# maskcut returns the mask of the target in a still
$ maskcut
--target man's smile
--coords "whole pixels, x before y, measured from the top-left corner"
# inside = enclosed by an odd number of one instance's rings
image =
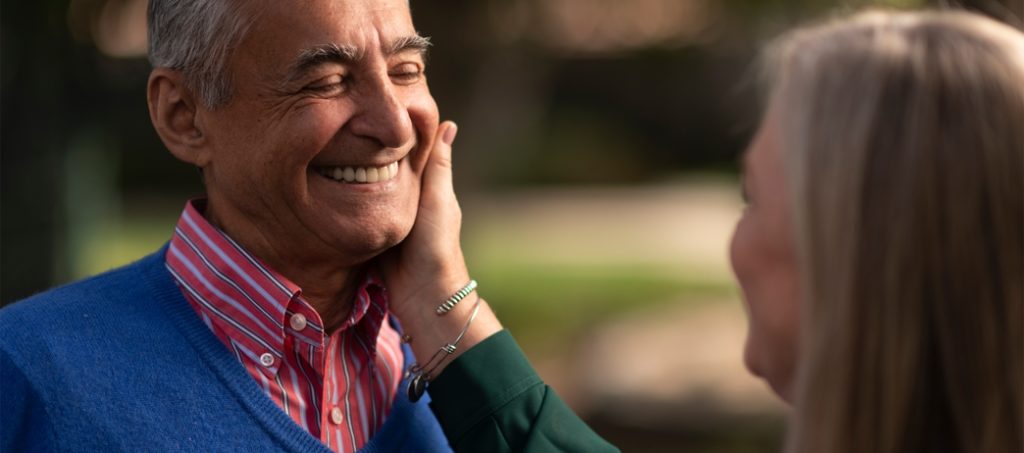
[[[401,160],[382,166],[324,166],[314,167],[314,171],[324,177],[338,182],[364,184],[383,182],[389,181],[393,179],[397,176]]]

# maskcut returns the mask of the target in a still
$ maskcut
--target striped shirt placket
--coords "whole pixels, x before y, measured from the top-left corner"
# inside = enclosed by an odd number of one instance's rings
[[[384,407],[389,404],[386,394],[386,383],[377,365],[379,361],[387,370],[389,378],[391,374],[391,370],[387,368],[387,361],[379,357],[383,354],[380,347],[377,348],[377,354],[372,354],[365,341],[360,337],[360,343],[368,355],[369,373],[368,378],[372,396],[371,408],[373,409],[373,417],[374,423],[383,423],[383,416],[377,412],[378,405]],[[379,305],[372,305],[371,310],[383,311]],[[386,334],[382,331],[382,335]]]
[[[328,367],[331,373],[331,393],[332,409],[338,407],[339,403],[339,396],[340,390],[337,385],[339,383],[337,374],[338,374],[337,366],[335,366],[333,357],[337,348],[337,344],[341,336],[333,336],[326,356],[331,357],[328,361]],[[334,431],[335,441],[334,439],[335,450],[339,452],[343,452],[345,447],[344,437],[340,427],[335,426]]]
[[[364,369],[368,376],[369,384],[368,388],[371,410],[372,419],[376,424],[378,420],[377,409],[378,399],[375,382],[379,384],[379,379],[376,378],[375,367],[375,360],[368,359],[362,362],[366,364]],[[361,336],[357,336],[357,339],[364,350],[368,350],[364,340]],[[364,412],[362,421],[364,430],[369,423]],[[360,407],[365,409],[365,403],[360,400]],[[361,395],[361,392],[356,393]]]
[[[383,408],[387,404],[385,386],[389,378],[379,371],[378,362],[384,363],[386,368],[386,362],[381,361],[381,354],[375,345],[374,349],[378,352],[374,354],[368,362],[370,366],[369,370],[374,392],[373,410],[373,417],[374,423],[381,423],[382,414],[378,413],[378,407]],[[374,305],[373,309],[380,309]]]
[[[365,366],[366,360],[354,350],[350,356],[352,364],[353,375],[352,384],[355,388],[356,403],[356,409],[359,415],[358,419],[360,426],[359,433],[364,442],[368,435],[366,431],[366,426],[368,421],[366,411],[366,398],[364,398],[364,373],[367,371]],[[365,344],[361,339],[357,331],[353,332],[356,342],[361,348],[365,350]]]
[[[299,370],[303,377],[302,382],[305,382],[307,386],[307,393],[310,397],[308,399],[312,412],[309,417],[313,419],[315,424],[315,431],[310,428],[308,419],[305,420],[305,426],[311,433],[314,432],[318,434],[321,432],[320,409],[318,402],[320,394],[316,387],[314,380],[310,378],[310,374],[306,370],[307,365],[304,362],[299,345],[293,349],[295,363],[298,365]],[[303,343],[306,348],[311,349],[314,346]],[[310,356],[313,354],[311,350]],[[295,378],[296,382],[299,379]]]
[[[398,386],[401,378],[401,371],[400,367],[402,356],[398,349],[399,339],[397,334],[392,329],[382,333],[378,344],[378,351],[384,352],[380,356],[387,356],[386,360],[382,360],[381,363],[388,375],[388,379],[385,383],[385,389]],[[384,407],[390,407],[396,392],[389,392],[382,390],[387,394],[384,403]],[[383,424],[384,420],[383,413],[379,423]],[[388,336],[392,336],[392,338],[385,338]]]
[[[349,396],[352,388],[352,384],[348,362],[346,359],[347,353],[345,347],[349,335],[341,335],[341,349],[337,351],[342,360],[341,367],[344,373],[345,379],[345,395],[344,400],[346,425],[348,429],[351,446],[353,451],[357,450],[356,441],[353,425],[353,421]]]
[[[294,367],[288,367],[287,370],[289,374],[293,398],[299,418],[300,425],[309,432],[309,424],[307,414],[308,406],[299,389],[299,379]]]
[[[381,408],[388,407],[388,403],[386,393],[386,388],[387,382],[390,378],[385,378],[385,373],[381,373],[377,364],[375,361],[373,366],[377,376],[375,381],[376,389],[375,393],[377,398],[375,399],[374,410],[374,421],[379,424],[383,422],[384,411],[377,412],[378,405]]]
[[[359,433],[363,442],[369,437],[369,433],[367,431],[367,426],[369,422],[368,418],[366,400],[363,391],[363,385],[362,372],[361,370],[354,380],[356,389],[355,394],[357,403],[356,408],[359,414],[360,429]]]
[[[378,389],[380,380],[377,376],[375,360],[368,363],[369,371],[373,378],[370,383],[371,407],[371,411],[372,423],[378,423],[380,419],[378,408],[381,402],[381,394]]]

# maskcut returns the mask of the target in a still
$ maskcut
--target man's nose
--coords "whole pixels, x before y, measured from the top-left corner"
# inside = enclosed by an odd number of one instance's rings
[[[369,86],[362,87],[363,91],[357,100],[359,104],[358,112],[350,121],[350,130],[356,135],[376,140],[384,148],[399,148],[414,139],[415,135],[414,127],[406,106],[390,79],[385,78],[376,82]]]

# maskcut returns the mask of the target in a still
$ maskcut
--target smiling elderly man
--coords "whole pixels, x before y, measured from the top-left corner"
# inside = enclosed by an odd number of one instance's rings
[[[0,372],[3,378],[1,451],[447,451],[591,451],[608,448],[541,382],[483,300],[474,294],[458,242],[461,215],[451,186],[450,153],[456,130],[453,123],[441,124],[423,72],[428,41],[415,32],[406,0],[213,1],[151,0],[149,15],[150,57],[153,67],[148,86],[149,111],[156,131],[174,156],[201,169],[207,195],[187,202],[168,245],[137,263],[21,301],[0,312]],[[434,402],[423,392],[429,383]]]

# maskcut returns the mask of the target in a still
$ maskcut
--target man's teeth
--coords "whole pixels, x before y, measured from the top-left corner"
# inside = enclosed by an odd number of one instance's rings
[[[372,183],[388,181],[394,178],[398,172],[399,162],[395,162],[386,166],[380,167],[324,167],[319,172],[324,176],[335,181],[353,183]]]

